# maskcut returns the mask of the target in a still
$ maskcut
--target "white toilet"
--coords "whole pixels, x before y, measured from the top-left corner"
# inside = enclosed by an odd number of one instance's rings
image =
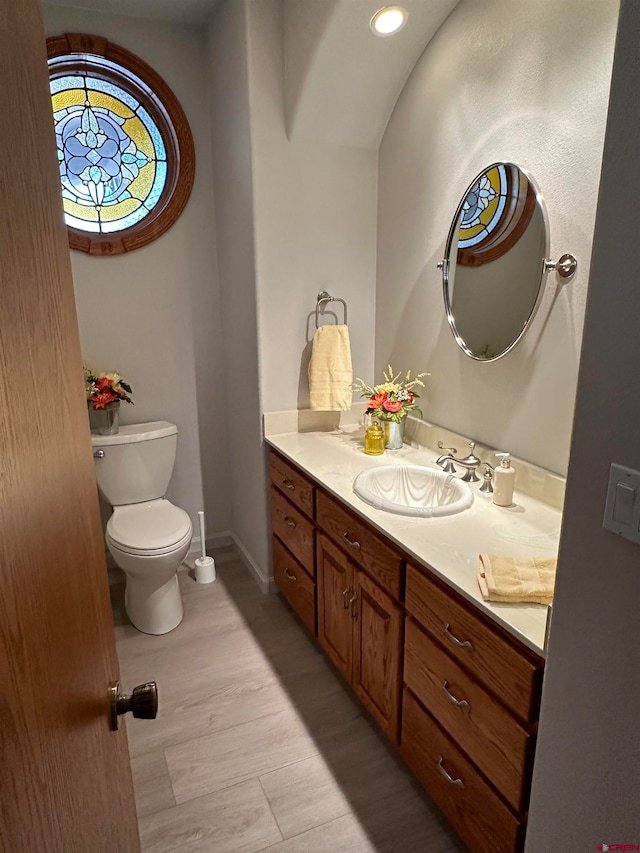
[[[149,423],[126,425],[115,435],[92,435],[97,480],[100,493],[114,509],[106,528],[106,544],[117,565],[126,573],[125,607],[132,624],[141,632],[158,635],[172,631],[181,621],[184,613],[176,572],[189,550],[193,527],[188,514],[164,498],[172,474],[177,448],[177,427],[169,422],[158,421]]]

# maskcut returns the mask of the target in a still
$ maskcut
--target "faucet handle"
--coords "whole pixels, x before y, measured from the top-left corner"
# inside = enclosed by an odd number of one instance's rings
[[[494,467],[488,463],[484,462],[485,467],[485,471],[483,477],[483,482],[480,487],[479,491],[485,493],[493,493],[494,490],[492,482],[493,478]]]
[[[452,447],[445,447],[440,439],[437,443],[437,447],[442,450],[446,451],[452,454],[457,454],[457,449]]]

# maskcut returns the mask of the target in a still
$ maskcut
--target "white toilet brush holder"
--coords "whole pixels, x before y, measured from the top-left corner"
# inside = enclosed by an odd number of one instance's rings
[[[201,556],[195,559],[195,576],[196,582],[203,584],[207,584],[216,580],[216,573],[214,558],[206,555],[205,534],[204,512],[198,512],[199,518],[201,548]]]

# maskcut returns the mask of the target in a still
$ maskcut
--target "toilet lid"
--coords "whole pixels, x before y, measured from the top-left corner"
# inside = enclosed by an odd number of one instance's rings
[[[107,532],[114,543],[128,550],[145,551],[156,551],[169,548],[190,536],[192,528],[191,521],[187,513],[164,499],[116,507],[107,525]]]

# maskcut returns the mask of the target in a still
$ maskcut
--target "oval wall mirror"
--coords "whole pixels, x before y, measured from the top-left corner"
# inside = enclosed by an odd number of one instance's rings
[[[492,361],[507,354],[521,338],[534,316],[540,300],[549,240],[547,220],[542,200],[532,179],[517,165],[507,162],[492,164],[475,177],[463,196],[451,225],[442,266],[444,296],[446,315],[456,341],[467,355],[478,361]]]

